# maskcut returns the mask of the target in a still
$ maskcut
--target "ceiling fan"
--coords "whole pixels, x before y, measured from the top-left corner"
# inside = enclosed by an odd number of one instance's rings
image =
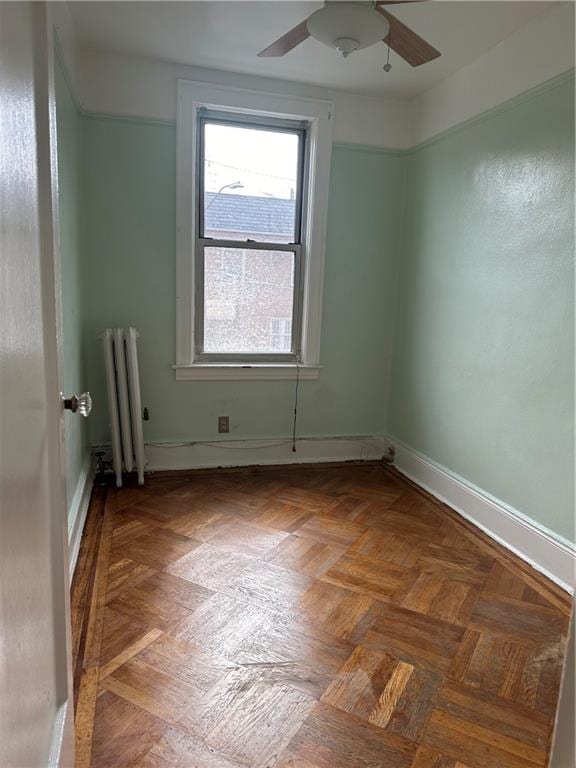
[[[311,36],[324,44],[337,50],[345,57],[353,52],[383,41],[414,68],[442,56],[439,51],[381,6],[412,2],[421,2],[423,0],[377,0],[373,2],[352,2],[345,0],[328,0],[321,8],[259,53],[258,57],[279,57],[283,56]]]

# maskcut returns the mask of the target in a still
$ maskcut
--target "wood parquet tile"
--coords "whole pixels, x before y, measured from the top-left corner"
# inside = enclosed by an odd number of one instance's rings
[[[466,581],[483,584],[492,564],[491,559],[481,553],[453,546],[441,545],[431,543],[424,550],[418,561],[419,569],[426,573],[438,574],[448,578],[452,577],[461,581]]]
[[[312,515],[312,513],[304,510],[300,507],[291,505],[287,503],[279,503],[275,501],[270,501],[259,509],[255,515],[250,518],[251,522],[269,529],[277,530],[289,533],[293,532],[307,521]]]
[[[261,625],[270,620],[272,614],[260,605],[255,605],[242,600],[234,595],[216,593],[189,617],[178,624],[169,633],[170,637],[200,646],[213,653],[230,658],[241,646]]]
[[[495,768],[546,766],[550,719],[540,713],[502,702],[498,699],[476,691],[472,688],[461,689],[446,684],[428,721],[422,741],[448,755],[467,764],[472,768],[489,765]]]
[[[109,607],[116,612],[129,616],[148,628],[157,628],[166,630],[175,625],[182,619],[192,614],[191,610],[174,601],[167,600],[160,590],[150,591],[140,587],[129,587],[121,592],[111,603]]]
[[[358,645],[322,696],[322,701],[380,727],[418,741],[435,700],[440,681],[440,675],[435,675],[426,670],[417,668],[387,653],[372,650]]]
[[[133,617],[106,607],[103,613],[103,623],[99,663],[100,668],[121,654],[126,649],[139,640],[150,631],[150,627],[146,624]]]
[[[552,636],[566,635],[568,618],[553,607],[547,607],[530,603],[513,598],[496,595],[484,592],[477,601],[470,623],[473,628],[487,629],[511,638],[521,638],[527,643],[532,643],[544,641]]]
[[[193,683],[198,688],[203,691],[208,691],[228,671],[235,668],[235,664],[228,659],[186,641],[176,638],[164,633],[160,633],[141,655],[142,659],[147,660],[159,669]]]
[[[526,645],[519,641],[514,642],[502,636],[468,629],[459,648],[448,676],[452,680],[498,696],[503,699],[536,709],[551,716],[554,712],[562,658],[564,651],[562,638],[550,643]]]
[[[199,546],[199,542],[186,537],[161,528],[148,530],[132,539],[119,542],[112,540],[112,561],[121,558],[127,558],[154,569],[162,569],[174,562],[195,548]]]
[[[361,636],[364,629],[371,624],[376,601],[368,595],[364,595],[353,592],[336,585],[316,580],[311,587],[304,593],[298,603],[297,608],[311,625],[316,625],[326,632],[342,639],[355,640]]]
[[[390,601],[394,595],[411,583],[413,576],[407,568],[377,559],[350,554],[345,554],[321,577],[321,581],[339,586],[362,595],[367,595],[386,602]]]
[[[238,521],[226,526],[220,530],[216,531],[210,539],[210,543],[225,551],[237,552],[250,556],[258,557],[266,554],[290,534],[270,528],[261,527],[242,521]]]
[[[404,596],[397,592],[399,605],[404,608],[458,625],[467,625],[480,593],[480,587],[465,580],[461,581],[456,578],[444,578],[436,573],[431,574],[426,571],[419,571],[417,577],[414,582],[410,584]]]
[[[265,560],[271,563],[307,576],[319,577],[327,570],[347,551],[345,546],[324,544],[313,539],[307,539],[300,536],[291,535],[282,540],[277,546],[266,555]]]
[[[186,514],[165,521],[164,527],[175,533],[203,542],[208,542],[216,532],[221,531],[224,526],[232,524],[233,518],[225,513],[203,507],[190,510],[191,504],[189,510]]]
[[[148,479],[146,487],[98,492],[91,507],[73,587],[77,752],[77,768],[511,768],[544,768],[547,763],[572,602],[561,590],[420,489],[381,465],[335,466],[159,474]]]
[[[135,586],[155,574],[157,570],[136,562],[128,558],[120,557],[116,557],[110,564],[108,571],[108,581],[106,595],[106,602],[109,603],[122,591],[128,586]]]
[[[127,700],[150,713],[170,723],[178,723],[187,713],[190,708],[197,707],[202,700],[203,693],[194,683],[171,670],[168,671],[144,660],[138,655],[128,660],[100,683],[105,689]]]
[[[194,733],[227,758],[243,765],[263,766],[268,765],[270,760],[279,756],[297,731],[315,703],[315,699],[310,695],[280,681],[273,681],[255,674],[253,669],[242,666],[227,673],[204,697],[202,705],[189,711],[183,723],[188,730]]]
[[[464,628],[419,612],[390,605],[380,605],[377,615],[362,638],[364,644],[377,650],[391,651],[404,661],[424,666],[432,671],[447,671],[458,649],[464,634]]]
[[[291,742],[289,748],[294,758],[303,759],[318,768],[348,768],[353,765],[365,768],[410,768],[416,749],[416,744],[355,716],[323,703],[317,703]]]
[[[308,627],[298,620],[295,615],[282,620],[274,617],[259,626],[246,640],[233,655],[235,662],[251,670],[263,679],[284,682],[319,699],[352,652],[354,647],[352,643],[315,629],[314,633],[307,631]]]
[[[299,536],[316,540],[326,544],[338,545],[347,547],[359,538],[366,528],[354,522],[343,521],[329,517],[324,517],[316,514],[293,532]]]
[[[245,554],[229,552],[215,546],[209,542],[205,542],[197,547],[194,552],[184,556],[166,568],[168,573],[209,589],[216,589],[225,587],[250,564],[251,558]]]
[[[425,546],[424,541],[418,536],[401,536],[372,529],[368,529],[365,533],[356,540],[348,550],[348,554],[359,555],[378,560],[382,560],[406,567],[413,567],[418,561]]]
[[[470,768],[465,764],[442,755],[436,751],[426,747],[419,747],[413,762],[411,768]]]
[[[166,723],[133,704],[127,699],[106,691],[97,699],[96,706],[95,722],[90,765],[96,768],[110,768],[115,765],[130,766],[142,766],[146,754],[162,736],[166,728]]]
[[[169,727],[164,732],[162,736],[146,755],[145,768],[241,768],[240,764],[229,760],[220,752],[209,746],[204,742],[192,736],[181,728]]]
[[[277,611],[289,611],[295,608],[303,594],[310,588],[313,583],[309,577],[279,567],[268,562],[254,561],[247,566],[239,575],[232,579],[224,591],[235,599]]]

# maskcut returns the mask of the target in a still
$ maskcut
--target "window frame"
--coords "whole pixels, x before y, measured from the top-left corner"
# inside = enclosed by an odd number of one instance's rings
[[[287,120],[208,109],[204,107],[197,110],[196,175],[197,234],[195,244],[195,283],[196,287],[194,327],[194,363],[301,363],[301,340],[304,279],[303,261],[305,256],[306,212],[305,203],[307,197],[309,125],[307,121],[297,120]],[[226,239],[206,236],[204,231],[205,223],[204,209],[205,129],[207,124],[247,127],[279,133],[287,133],[298,136],[298,158],[294,230],[294,241],[287,243],[268,241]],[[206,352],[204,348],[205,298],[205,248],[223,248],[294,253],[294,266],[291,345],[289,353],[267,352]]]
[[[176,347],[175,375],[177,380],[260,379],[316,379],[320,370],[320,343],[327,204],[331,161],[333,104],[327,101],[184,80],[179,80],[177,95],[177,155],[176,162],[177,192]],[[197,317],[196,294],[198,275],[196,249],[199,232],[198,183],[198,114],[202,109],[233,114],[235,118],[258,122],[299,121],[308,123],[307,153],[305,158],[306,188],[302,206],[305,225],[301,234],[301,247],[304,253],[301,263],[300,355],[286,360],[278,359],[273,353],[261,355],[251,361],[245,354],[236,359],[199,359],[195,345]],[[276,243],[276,250],[293,250],[295,246]],[[254,244],[239,241],[244,249]]]

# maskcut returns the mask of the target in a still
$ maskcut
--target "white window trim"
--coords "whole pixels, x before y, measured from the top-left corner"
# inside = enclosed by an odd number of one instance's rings
[[[327,101],[221,86],[186,80],[177,80],[177,225],[176,304],[176,363],[174,367],[177,380],[211,379],[292,379],[296,377],[296,367],[301,378],[317,378],[320,370],[320,344],[327,210],[332,146],[333,103]],[[309,121],[309,182],[305,213],[307,222],[305,240],[304,288],[302,314],[302,364],[251,363],[244,365],[194,363],[194,327],[195,272],[194,268],[197,200],[196,187],[196,151],[198,110],[203,107],[243,113],[305,120]]]

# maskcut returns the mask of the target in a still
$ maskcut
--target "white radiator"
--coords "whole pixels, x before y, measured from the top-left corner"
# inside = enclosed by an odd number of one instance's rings
[[[140,387],[137,350],[138,332],[133,328],[106,329],[103,335],[103,344],[109,409],[113,462],[117,488],[122,486],[122,471],[132,472],[136,468],[139,486],[144,484],[144,470],[145,462]]]

